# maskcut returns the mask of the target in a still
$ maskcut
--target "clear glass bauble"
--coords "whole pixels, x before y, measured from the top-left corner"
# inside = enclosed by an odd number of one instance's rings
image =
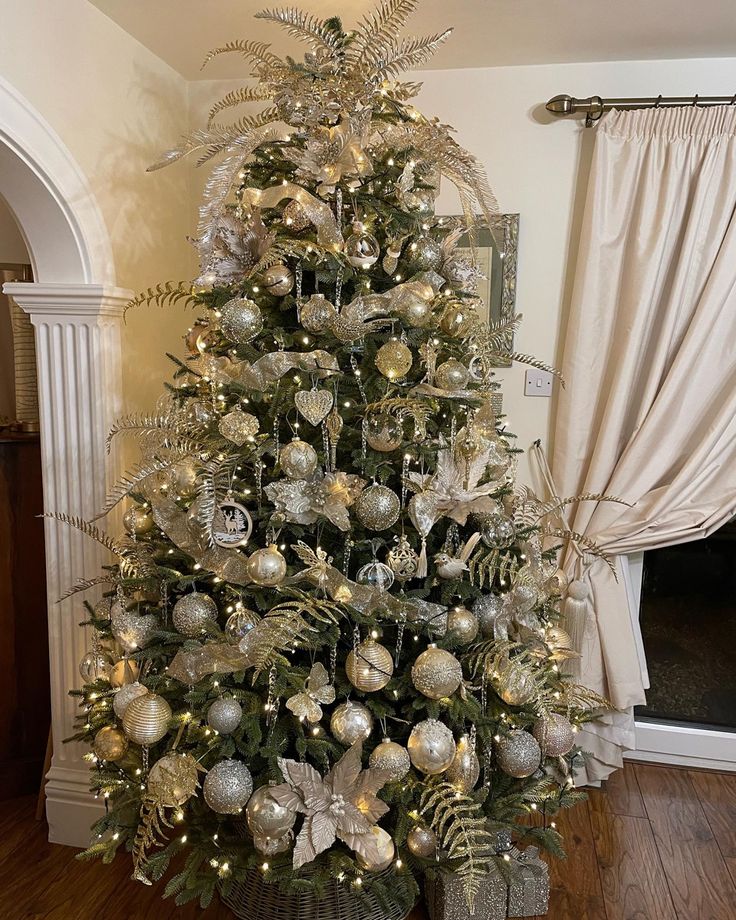
[[[253,611],[246,609],[237,609],[229,615],[224,628],[225,635],[228,642],[233,645],[238,645],[243,638],[254,628],[261,619],[258,614]]]
[[[248,802],[246,809],[246,817],[249,829],[254,837],[275,839],[279,839],[287,835],[294,825],[297,816],[296,812],[278,803],[271,795],[269,786],[262,786],[255,790]]]
[[[90,651],[84,655],[79,665],[79,672],[85,684],[93,683],[98,680],[105,680],[109,679],[112,666],[112,661],[108,655],[100,651]],[[394,575],[391,573],[392,581]]]
[[[481,538],[484,544],[491,548],[504,548],[510,546],[514,541],[516,534],[515,526],[513,520],[506,515],[500,513],[485,515],[481,520]]]
[[[401,422],[395,417],[389,413],[382,412],[368,415],[365,421],[364,426],[366,441],[371,448],[380,452],[390,452],[399,448],[403,441],[403,427]]]
[[[366,231],[362,223],[356,221],[353,225],[353,231],[344,244],[344,252],[347,259],[354,268],[368,269],[374,265],[380,256],[380,247],[378,241],[373,235]]]
[[[469,377],[469,371],[461,361],[451,358],[438,366],[435,373],[435,382],[438,387],[451,392],[461,390],[467,385]]]
[[[375,589],[384,591],[388,591],[394,583],[394,573],[388,565],[375,560],[366,564],[359,569],[356,575],[356,580],[359,584],[363,584]]]

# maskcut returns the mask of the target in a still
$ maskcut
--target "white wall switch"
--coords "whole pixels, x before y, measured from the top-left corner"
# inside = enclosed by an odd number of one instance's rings
[[[525,388],[524,392],[526,396],[533,396],[550,397],[552,393],[553,374],[546,371],[533,368],[527,368],[525,378]]]

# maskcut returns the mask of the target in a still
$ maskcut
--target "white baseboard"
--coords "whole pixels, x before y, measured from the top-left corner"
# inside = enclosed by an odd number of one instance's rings
[[[90,842],[90,827],[104,812],[104,804],[95,798],[89,790],[89,771],[52,765],[47,775],[46,792],[46,814],[49,830],[49,842],[81,848],[86,848]]]
[[[637,721],[635,725],[636,735],[636,750],[626,752],[624,756],[628,760],[669,764],[675,766],[709,769],[719,771],[736,772],[736,733],[732,732],[707,729],[694,726]]]

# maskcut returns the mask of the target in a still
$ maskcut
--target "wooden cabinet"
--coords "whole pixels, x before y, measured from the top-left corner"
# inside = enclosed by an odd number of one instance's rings
[[[48,643],[45,558],[42,513],[43,508],[40,451],[38,435],[0,434],[0,799],[38,791],[50,721]]]

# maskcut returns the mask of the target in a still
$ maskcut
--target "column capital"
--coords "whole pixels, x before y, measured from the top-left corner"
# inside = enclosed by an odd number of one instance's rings
[[[10,282],[3,285],[3,292],[14,300],[34,321],[35,317],[44,317],[46,321],[56,319],[60,321],[76,322],[93,321],[97,317],[122,318],[125,306],[132,296],[132,292],[126,289],[110,286],[95,284],[39,283],[33,282]]]

